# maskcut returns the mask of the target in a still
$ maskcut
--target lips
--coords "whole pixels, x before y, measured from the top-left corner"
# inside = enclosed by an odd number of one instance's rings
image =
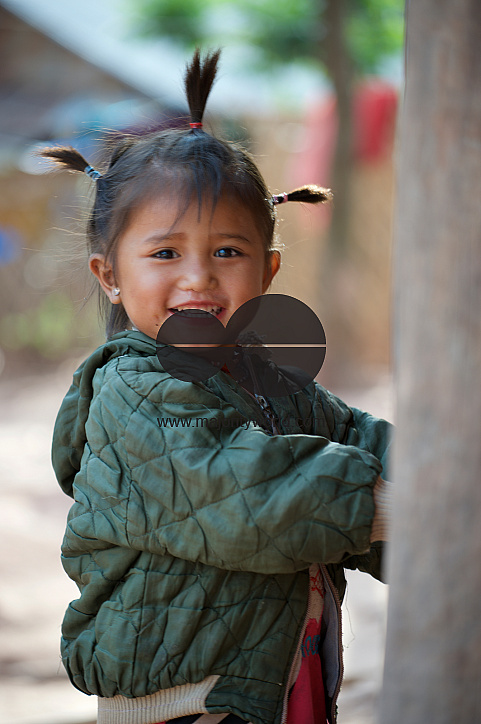
[[[199,348],[218,346],[223,343],[225,332],[224,326],[220,318],[227,308],[209,303],[197,303],[194,307],[192,301],[190,304],[169,308],[170,314],[160,328],[157,338],[158,342],[168,345]]]
[[[217,317],[221,314],[225,307],[209,304],[198,304],[190,303],[190,304],[169,308],[169,311],[173,314],[180,314],[187,317],[198,317],[200,312],[206,312]]]

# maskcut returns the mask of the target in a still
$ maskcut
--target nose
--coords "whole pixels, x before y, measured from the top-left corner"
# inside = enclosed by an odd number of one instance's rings
[[[178,281],[178,288],[184,291],[193,291],[198,292],[213,289],[217,286],[217,281],[212,262],[207,256],[201,255],[188,255],[185,259]]]

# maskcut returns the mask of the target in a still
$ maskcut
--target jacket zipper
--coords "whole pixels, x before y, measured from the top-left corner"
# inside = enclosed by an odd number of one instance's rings
[[[331,717],[333,724],[337,721],[336,706],[343,678],[344,671],[342,641],[342,615],[340,597],[330,577],[324,564],[320,564],[320,567],[328,584],[334,599],[337,611],[338,623],[338,646],[339,674],[335,690],[333,694],[331,706]],[[310,594],[308,598],[308,603],[297,647],[290,667],[289,674],[283,700],[283,707],[281,720],[281,724],[285,724],[287,717],[288,698],[290,689],[292,685],[291,679],[298,654],[307,625],[310,613]],[[249,367],[250,373],[254,382],[254,396],[260,406],[272,429],[273,435],[281,434],[275,423],[275,414],[264,396],[257,392],[258,388],[257,380],[252,363],[248,355],[246,355],[246,361]]]
[[[306,611],[296,649],[289,669],[289,673],[283,699],[283,704],[281,720],[281,724],[285,724],[287,719],[288,699],[291,686],[294,682],[291,681],[294,669],[303,640],[310,614],[310,597],[308,588],[308,601]],[[244,355],[254,384],[254,396],[249,392],[256,400],[271,427],[273,435],[279,435],[280,431],[275,423],[275,414],[265,397],[260,393],[257,378],[249,355]],[[308,576],[308,582],[307,584],[310,588],[310,580]]]
[[[254,370],[252,362],[249,355],[245,353],[244,359],[249,369],[250,374],[254,384],[254,397],[261,408],[264,415],[267,419],[274,435],[280,434],[280,431],[275,423],[275,414],[265,397],[259,392],[259,387],[257,377]]]
[[[331,706],[331,717],[334,724],[337,720],[336,707],[337,709],[337,701],[342,683],[344,672],[342,640],[342,619],[341,604],[338,592],[334,585],[325,565],[321,563],[321,568],[326,581],[331,591],[336,605],[338,618],[338,643],[339,673],[337,683],[333,694]]]
[[[275,423],[275,415],[272,409],[264,396],[259,394],[255,393],[255,397],[271,427],[272,431],[274,435],[281,434]]]

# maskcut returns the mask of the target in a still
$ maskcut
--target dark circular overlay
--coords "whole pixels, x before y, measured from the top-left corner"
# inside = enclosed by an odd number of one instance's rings
[[[179,380],[203,382],[217,374],[224,365],[235,380],[252,393],[272,397],[280,397],[295,393],[314,380],[323,365],[326,353],[326,339],[324,329],[318,317],[308,305],[293,297],[281,294],[271,294],[256,297],[246,302],[233,314],[226,327],[212,314],[198,309],[184,310],[173,314],[162,324],[157,336],[157,356],[164,369]]]

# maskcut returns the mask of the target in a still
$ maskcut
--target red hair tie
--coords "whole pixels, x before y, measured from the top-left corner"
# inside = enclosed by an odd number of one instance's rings
[[[272,198],[273,203],[276,205],[283,203],[288,202],[288,193],[284,192],[283,193],[278,195],[274,195]]]
[[[202,122],[192,122],[189,124],[192,129],[202,129],[203,125]]]

